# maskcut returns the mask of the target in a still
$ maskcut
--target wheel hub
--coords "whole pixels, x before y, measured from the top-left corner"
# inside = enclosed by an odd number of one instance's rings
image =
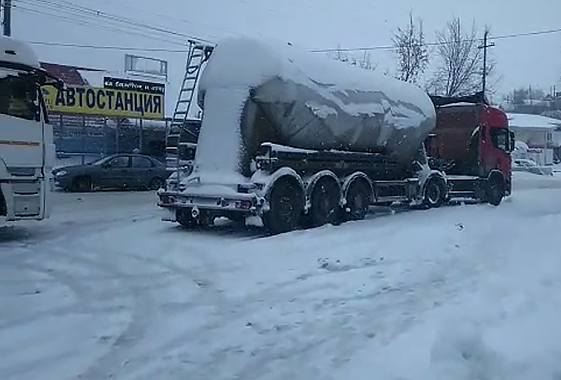
[[[433,183],[434,184],[431,184],[427,190],[427,199],[433,204],[437,203],[440,198],[441,192],[440,188],[437,184]]]
[[[279,215],[284,222],[289,222],[291,219],[294,211],[294,207],[293,207],[291,198],[285,195],[286,196],[281,197],[281,198],[279,202]]]

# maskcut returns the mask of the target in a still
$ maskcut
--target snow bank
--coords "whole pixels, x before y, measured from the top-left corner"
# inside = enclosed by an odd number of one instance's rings
[[[206,171],[225,172],[236,169],[249,178],[248,162],[261,143],[267,141],[304,149],[329,149],[367,151],[386,150],[405,161],[416,152],[421,142],[434,126],[435,112],[429,97],[419,88],[414,85],[300,50],[286,43],[239,38],[224,41],[216,47],[201,77],[198,97],[200,105],[205,110],[197,152],[197,176]]]

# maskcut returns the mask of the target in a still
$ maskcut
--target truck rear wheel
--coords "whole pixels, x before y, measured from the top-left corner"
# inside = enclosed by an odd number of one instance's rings
[[[291,231],[297,228],[303,212],[303,201],[302,190],[295,180],[287,178],[282,178],[275,183],[270,193],[269,200],[270,208],[263,216],[263,223],[270,233],[277,234]]]
[[[499,176],[494,176],[489,179],[487,183],[486,195],[486,201],[492,205],[497,206],[500,204],[505,194],[505,185],[503,179],[498,177]]]
[[[348,210],[347,217],[351,220],[360,220],[364,219],[368,211],[369,206],[370,202],[370,197],[368,187],[363,180],[354,180],[351,184],[347,192],[346,201],[347,201],[346,206]]]
[[[436,208],[441,206],[446,196],[445,186],[441,179],[433,178],[428,181],[425,189],[425,193],[423,203],[427,207],[432,208]]]
[[[320,226],[331,223],[332,224],[337,222],[340,210],[339,199],[340,201],[340,189],[335,180],[330,177],[324,177],[316,183],[312,191],[310,215],[313,226]]]

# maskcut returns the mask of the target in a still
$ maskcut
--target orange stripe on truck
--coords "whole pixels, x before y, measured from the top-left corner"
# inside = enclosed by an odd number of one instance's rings
[[[40,142],[30,141],[22,141],[4,140],[0,140],[0,145],[6,145],[25,146],[40,146]]]

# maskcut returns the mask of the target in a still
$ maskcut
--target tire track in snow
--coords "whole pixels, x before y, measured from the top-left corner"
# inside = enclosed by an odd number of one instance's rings
[[[335,308],[342,302],[347,303],[377,301],[375,308],[370,305],[364,307],[359,305],[349,310],[355,314],[368,316],[348,321],[345,313],[348,307],[339,307],[341,317],[319,327],[313,323],[304,324],[287,335],[287,330],[276,331],[270,340],[260,341],[259,346],[263,348],[257,352],[256,357],[242,357],[247,363],[246,368],[236,372],[239,378],[258,378],[266,373],[262,368],[268,363],[280,361],[293,368],[299,366],[289,362],[295,360],[305,367],[312,359],[301,357],[314,355],[311,349],[305,350],[302,346],[330,348],[334,352],[333,357],[346,357],[373,338],[365,335],[369,332],[363,328],[356,330],[356,326],[366,326],[372,331],[376,331],[376,339],[389,341],[407,327],[416,324],[416,316],[434,307],[436,303],[443,303],[450,300],[463,287],[470,283],[477,274],[476,268],[471,268],[471,261],[463,264],[461,269],[453,270],[461,256],[453,257],[444,265],[440,263],[439,273],[444,275],[434,278],[430,271],[422,281],[414,282],[404,282],[400,288],[363,296],[351,296],[347,299],[335,298],[325,300],[323,308],[330,306]],[[245,303],[249,306],[241,307],[237,313],[225,318],[217,320],[201,329],[198,333],[181,335],[181,342],[173,342],[163,347],[159,347],[160,353],[179,350],[178,357],[187,355],[182,350],[196,349],[199,336],[204,334],[206,340],[219,339],[236,327],[243,326],[245,317],[268,307],[257,302],[264,295],[270,295],[268,304],[278,305],[290,301],[293,297],[307,293],[306,289],[294,289],[294,293],[278,291],[283,288],[277,284],[259,294],[239,300],[239,304]],[[217,358],[227,361],[228,354],[232,355],[230,363],[221,363],[220,367],[225,368],[240,360],[240,348],[236,345],[230,347],[226,346],[216,350],[207,364],[199,363],[199,372],[205,373],[217,368]],[[290,341],[298,342],[298,336],[318,336],[316,344],[307,340],[290,348]],[[145,367],[142,374],[153,375],[161,374],[162,368],[147,371]],[[395,310],[404,310],[400,321],[395,321]],[[324,338],[327,331],[334,331],[334,337],[326,340]],[[347,334],[338,334],[343,325],[347,328]],[[306,315],[312,315],[320,310],[306,310]],[[297,279],[286,283],[287,287],[297,284]],[[398,294],[402,294],[399,301],[394,300]],[[325,289],[325,284],[319,284],[321,290]],[[329,272],[330,276],[340,272]],[[358,270],[351,266],[349,271]],[[421,295],[416,298],[410,293]],[[342,351],[348,352],[341,356]],[[344,351],[341,346],[347,347]]]
[[[137,361],[134,353],[138,346],[143,340],[146,332],[152,324],[158,322],[157,313],[170,308],[179,308],[183,311],[195,306],[194,302],[187,304],[163,304],[155,300],[150,294],[153,290],[158,290],[150,273],[143,278],[150,283],[144,284],[145,290],[136,292],[133,296],[134,300],[133,314],[130,323],[125,331],[116,339],[103,357],[98,360],[82,373],[80,377],[86,379],[92,379],[105,378],[120,371],[132,361]],[[88,253],[96,255],[95,259],[90,258],[83,261],[90,261],[94,267],[96,261],[118,262],[124,258],[131,259],[144,267],[152,269],[156,268],[162,280],[172,280],[185,279],[201,290],[205,294],[199,298],[206,298],[208,303],[208,294],[212,295],[210,305],[220,304],[223,300],[221,293],[213,288],[211,282],[205,280],[194,271],[176,265],[157,258],[147,257],[140,254],[127,251],[115,251],[109,249],[102,252],[90,249]],[[199,251],[200,257],[206,257],[205,252]],[[120,274],[116,271],[114,277],[119,278]],[[204,260],[207,266],[211,260]],[[100,269],[108,269],[104,264]]]

